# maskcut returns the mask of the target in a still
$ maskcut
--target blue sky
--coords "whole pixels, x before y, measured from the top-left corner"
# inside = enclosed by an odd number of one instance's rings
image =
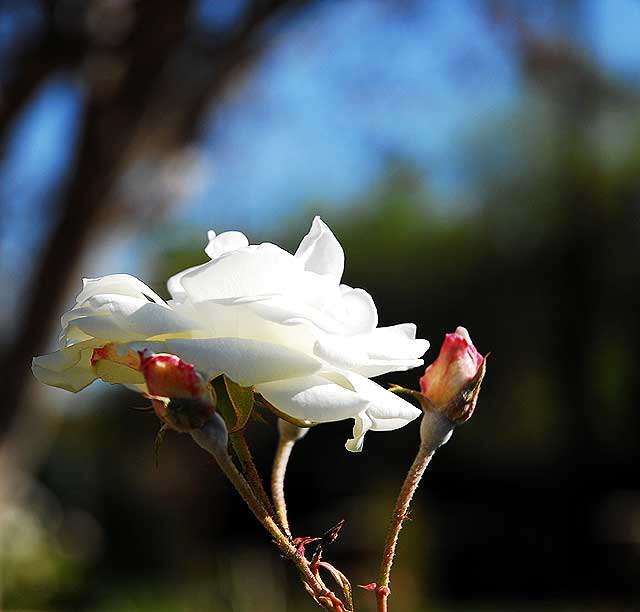
[[[305,202],[328,202],[338,208],[367,191],[380,175],[389,159],[400,158],[410,160],[442,197],[453,201],[465,185],[460,144],[472,128],[509,113],[524,94],[507,35],[490,25],[473,0],[436,0],[405,2],[354,0],[321,2],[281,30],[250,76],[238,83],[222,107],[208,117],[202,127],[202,186],[170,214],[167,224],[195,224],[220,229],[235,227],[266,236]],[[72,149],[82,112],[82,94],[72,75],[62,75],[45,85],[16,126],[6,162],[0,168],[0,198],[3,214],[0,230],[0,272],[20,285],[50,219],[51,196],[72,158]],[[635,0],[586,0],[581,23],[564,23],[556,17],[560,4],[545,2],[534,4],[532,22],[541,31],[563,30],[594,55],[602,66],[622,80],[640,80],[640,3]],[[102,256],[85,275],[105,273],[115,265],[119,271],[138,272],[136,242],[121,241],[102,245]],[[233,19],[238,2],[203,0],[194,16],[212,30]],[[20,295],[18,290],[0,298],[0,312],[10,313]],[[9,36],[12,26],[0,17],[0,31]]]
[[[640,78],[640,3],[636,0],[589,0],[585,13],[586,37],[585,44],[591,48],[602,65],[620,77],[637,83]]]
[[[441,189],[447,190],[456,184],[456,140],[470,124],[487,114],[500,113],[518,94],[518,74],[500,37],[487,29],[485,20],[464,0],[422,3],[414,10],[393,9],[391,4],[359,0],[351,3],[326,3],[309,12],[288,32],[280,36],[260,64],[255,76],[232,96],[222,110],[213,115],[204,140],[212,155],[213,179],[193,203],[193,217],[203,223],[220,218],[225,224],[258,227],[276,224],[282,214],[295,209],[301,203],[317,199],[344,202],[366,191],[391,157],[412,160]]]

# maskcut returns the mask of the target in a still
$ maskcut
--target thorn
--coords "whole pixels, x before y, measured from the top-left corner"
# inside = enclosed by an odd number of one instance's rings
[[[324,551],[324,547],[334,542],[337,538],[341,529],[345,523],[345,519],[341,519],[338,523],[323,534],[310,562],[312,566],[317,566],[321,559]]]
[[[357,585],[358,587],[368,591],[375,591],[377,588],[377,583],[373,582],[365,585]]]
[[[333,543],[337,538],[341,530],[345,523],[345,519],[343,518],[334,526],[327,531],[322,537],[322,545],[327,545]]]

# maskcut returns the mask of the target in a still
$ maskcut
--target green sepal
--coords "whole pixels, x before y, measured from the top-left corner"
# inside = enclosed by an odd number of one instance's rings
[[[251,417],[252,420],[257,422],[263,425],[269,425],[269,421],[267,419],[260,411],[261,406],[255,400],[253,411]]]
[[[410,389],[408,389],[394,383],[390,383],[388,387],[389,391],[396,394],[403,394],[410,395],[414,397],[421,394],[420,392]]]
[[[254,391],[253,387],[242,387],[224,375],[223,376],[228,395],[233,406],[236,417],[236,421],[235,425],[229,428],[229,433],[242,430],[245,428],[252,414],[254,403]]]
[[[313,427],[318,424],[317,422],[307,421],[309,420],[298,419],[278,410],[275,406],[266,400],[262,395],[258,394],[256,398],[256,404],[261,407],[267,409],[279,418],[299,427],[304,428],[308,428]]]
[[[213,379],[210,383],[216,394],[217,398],[217,410],[224,419],[230,434],[244,430],[252,413],[254,404],[254,391],[252,387],[242,387],[223,374]]]

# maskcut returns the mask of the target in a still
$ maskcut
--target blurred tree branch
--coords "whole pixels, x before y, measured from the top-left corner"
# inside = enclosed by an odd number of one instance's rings
[[[124,172],[137,160],[167,156],[192,141],[204,113],[220,100],[229,82],[259,53],[265,42],[265,26],[286,11],[303,8],[310,0],[254,0],[231,26],[216,34],[193,30],[191,4],[180,0],[160,3],[149,0],[132,3],[89,2],[79,16],[65,2],[47,1],[44,15],[45,25],[38,39],[17,55],[9,80],[3,87],[3,104],[0,110],[0,155],[10,134],[12,122],[42,82],[62,69],[78,74],[87,92],[74,164],[57,208],[55,221],[35,265],[22,312],[22,325],[0,359],[4,380],[4,408],[0,413],[0,436],[6,432],[20,406],[27,385],[31,356],[42,351],[54,317],[63,309],[61,303],[74,276],[74,270],[98,225],[122,216],[135,218],[135,212],[117,197],[117,188]]]
[[[4,157],[7,138],[16,117],[44,80],[55,72],[64,68],[66,63],[83,55],[85,51],[85,44],[75,36],[62,37],[59,29],[55,27],[54,3],[48,2],[42,5],[44,26],[36,40],[26,44],[24,48],[16,49],[11,66],[10,74],[4,78],[4,82],[0,81],[0,157]]]

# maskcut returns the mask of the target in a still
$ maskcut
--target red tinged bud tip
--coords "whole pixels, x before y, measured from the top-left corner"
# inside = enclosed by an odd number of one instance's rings
[[[146,352],[140,352],[141,362],[140,369],[145,379],[150,395],[171,398],[198,398],[206,391],[207,383],[197,371],[193,365],[185,362],[176,355],[159,353],[153,354]]]
[[[215,395],[209,384],[193,365],[185,362],[176,355],[159,353],[155,354],[144,351],[140,353],[140,370],[144,377],[154,409],[159,419],[170,428],[180,432],[190,432],[201,429],[215,414]]]
[[[486,367],[486,358],[479,353],[473,344],[467,330],[463,327],[458,327],[455,332],[446,335],[437,359],[425,369],[425,373],[420,380],[422,394],[421,403],[425,409],[442,413],[454,424],[461,424],[470,418],[473,413]]]

